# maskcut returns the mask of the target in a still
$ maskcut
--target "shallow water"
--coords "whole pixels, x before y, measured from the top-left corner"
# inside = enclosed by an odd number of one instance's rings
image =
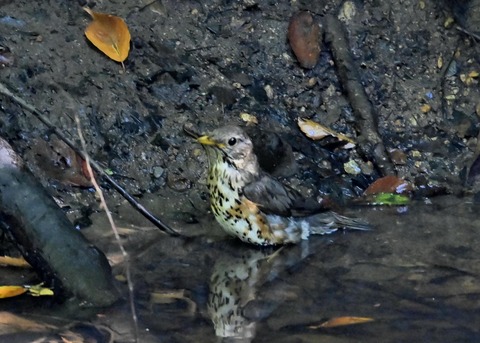
[[[212,342],[219,336],[218,341],[267,342],[396,342],[411,341],[440,342],[444,341],[469,342],[480,340],[480,313],[478,305],[480,299],[478,230],[480,222],[477,218],[478,207],[463,199],[445,197],[432,199],[432,204],[418,202],[404,208],[363,208],[351,213],[368,218],[376,228],[368,232],[340,232],[329,236],[313,237],[303,245],[286,247],[280,250],[258,249],[227,239],[218,239],[211,243],[208,237],[199,237],[187,242],[177,239],[163,239],[138,257],[135,266],[139,304],[141,330],[148,328],[151,337],[163,342]],[[308,327],[338,316],[373,317],[374,322],[333,328],[313,329]],[[148,296],[154,290],[163,293],[183,290],[183,295],[163,303],[153,303]]]
[[[151,229],[134,230],[122,229],[125,244],[132,256],[131,269],[135,286],[134,302],[138,312],[139,342],[409,342],[480,342],[480,302],[478,229],[480,225],[477,213],[480,207],[467,200],[449,196],[434,198],[431,203],[417,202],[403,208],[359,208],[346,213],[367,218],[374,226],[374,230],[340,232],[326,236],[315,236],[302,244],[278,249],[259,249],[225,237],[209,214],[199,223],[185,225],[181,231],[196,236],[188,239],[170,238]],[[94,342],[107,342],[110,336],[117,342],[133,342],[133,331],[127,291],[123,286],[124,301],[110,308],[92,313],[82,313],[76,308],[52,306],[49,299],[36,299],[26,296],[4,301],[1,309],[38,322],[46,322],[56,327],[33,332],[29,326],[16,328],[14,323],[7,325],[8,329],[0,332],[0,341],[21,342],[47,337],[53,342],[61,342],[60,337],[95,337]],[[329,319],[343,316],[371,317],[373,322],[330,328],[311,328]],[[97,236],[96,242],[114,262],[116,245],[111,238],[86,230],[87,235]],[[121,263],[113,268],[116,275],[125,273]],[[106,228],[98,219],[94,226]]]

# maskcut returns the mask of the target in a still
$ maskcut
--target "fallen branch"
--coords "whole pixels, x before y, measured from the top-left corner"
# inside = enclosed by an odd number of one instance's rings
[[[152,223],[161,230],[173,236],[182,236],[150,212],[104,171],[102,167],[96,162],[90,159],[90,163],[93,169],[98,173],[135,208]],[[6,96],[27,110],[31,113],[52,131],[81,157],[86,160],[86,154],[80,149],[55,126],[51,123],[49,119],[33,106],[29,104],[21,98],[13,94],[4,84],[0,83],[0,93]]]
[[[84,237],[80,231],[76,230],[66,216],[53,199],[22,163],[20,158],[5,140],[0,139],[0,230],[12,238],[25,259],[31,265],[44,281],[53,287],[55,295],[58,299],[65,300],[73,296],[80,302],[85,302],[89,305],[98,307],[109,306],[119,299],[119,294],[115,288],[110,266],[105,255],[88,241]]]
[[[326,15],[326,42],[330,44],[330,48],[332,52],[334,61],[338,71],[341,83],[348,97],[356,119],[357,130],[359,133],[357,140],[360,152],[366,160],[371,160],[381,175],[395,175],[395,170],[378,131],[378,116],[368,98],[362,85],[350,51],[345,32],[340,21],[332,15]]]

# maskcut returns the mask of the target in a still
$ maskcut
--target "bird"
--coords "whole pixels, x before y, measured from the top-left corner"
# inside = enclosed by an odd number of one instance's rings
[[[208,163],[207,182],[210,198],[210,207],[218,223],[229,234],[238,238],[244,242],[261,246],[273,246],[287,244],[294,244],[307,239],[313,234],[329,234],[341,228],[364,230],[369,230],[371,226],[367,222],[360,219],[347,217],[327,209],[314,199],[303,197],[301,193],[282,183],[260,168],[257,157],[254,152],[252,140],[240,126],[227,125],[216,129],[209,133],[197,137],[197,142],[204,146],[207,154]]]
[[[207,312],[214,325],[216,336],[230,339],[224,339],[223,342],[252,342],[256,335],[257,323],[266,319],[281,305],[290,300],[297,300],[300,295],[296,291],[295,287],[282,281],[282,277],[287,270],[299,264],[310,255],[306,246],[302,244],[276,247],[267,247],[260,249],[237,249],[237,242],[225,242],[222,246],[225,251],[221,252],[213,265],[209,285],[209,290],[207,306]]]

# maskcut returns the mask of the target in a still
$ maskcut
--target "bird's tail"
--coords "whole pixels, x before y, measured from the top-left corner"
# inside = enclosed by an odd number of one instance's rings
[[[331,233],[339,229],[370,230],[372,228],[369,223],[361,219],[357,218],[347,217],[330,211],[303,218],[309,224],[309,228],[310,234],[316,234],[320,235],[327,234]]]

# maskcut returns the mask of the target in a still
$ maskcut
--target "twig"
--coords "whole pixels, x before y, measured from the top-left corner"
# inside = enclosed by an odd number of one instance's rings
[[[182,236],[150,212],[142,205],[137,201],[113,179],[108,175],[98,163],[93,160],[89,160],[93,169],[98,173],[118,192],[135,208],[152,223],[161,230],[173,236]],[[13,94],[5,85],[0,82],[0,93],[6,96],[30,112],[34,115],[80,156],[86,161],[87,155],[80,149],[55,126],[51,123],[49,119],[33,106],[29,104],[21,98]]]
[[[95,178],[91,164],[91,160],[88,153],[87,154],[86,143],[82,131],[79,117],[75,114],[75,122],[76,120],[78,134],[85,158],[86,165],[90,181],[93,185],[100,199],[101,206],[104,210],[106,214],[116,240],[125,262],[125,272],[129,293],[130,307],[134,329],[134,341],[138,343],[138,319],[135,306],[134,297],[134,289],[131,276],[130,263],[130,259],[128,254],[122,244],[119,233],[107,204],[103,193]]]
[[[458,45],[453,50],[453,51],[450,56],[448,62],[447,60],[440,72],[440,89],[439,89],[441,105],[443,118],[447,118],[448,117],[447,112],[447,102],[445,98],[445,90],[446,76],[449,70],[451,65],[455,58],[455,55],[457,51]]]
[[[478,42],[480,42],[480,35],[476,34],[465,29],[464,28],[457,25],[455,28],[457,30],[468,35],[469,36],[473,38]]]
[[[395,174],[395,170],[378,131],[378,116],[368,98],[362,85],[359,80],[359,75],[349,48],[346,35],[340,21],[332,15],[326,15],[326,40],[330,45],[332,52],[334,61],[337,68],[342,85],[346,92],[356,118],[356,124],[359,134],[358,138],[360,153],[366,158],[373,161],[376,167],[382,175],[391,175]]]

